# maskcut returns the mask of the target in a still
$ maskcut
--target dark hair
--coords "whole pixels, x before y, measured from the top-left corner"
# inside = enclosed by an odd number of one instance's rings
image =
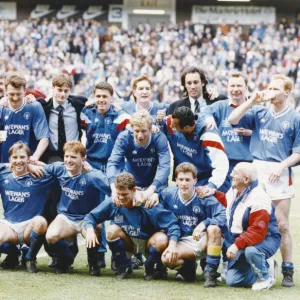
[[[111,87],[111,84],[110,84],[106,82],[99,82],[99,83],[95,85],[94,89],[94,93],[95,93],[97,89],[103,90],[107,90],[110,94],[112,97],[114,92],[112,85]]]
[[[190,67],[185,68],[181,76],[181,84],[184,88],[183,94],[184,96],[188,96],[187,90],[185,86],[185,78],[188,73],[198,73],[200,76],[201,81],[202,85],[202,90],[203,98],[205,99],[209,98],[209,95],[207,91],[207,87],[208,81],[205,74],[204,70],[200,69],[199,68],[190,66]]]
[[[195,116],[191,109],[187,107],[180,107],[175,109],[172,115],[172,118],[175,118],[179,120],[179,125],[182,129],[186,126],[193,126],[195,123]]]

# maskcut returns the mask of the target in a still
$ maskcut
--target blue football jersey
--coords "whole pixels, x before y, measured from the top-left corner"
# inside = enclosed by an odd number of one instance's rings
[[[215,197],[211,196],[204,199],[199,198],[195,191],[194,192],[191,198],[186,201],[181,198],[180,191],[176,186],[172,186],[163,190],[160,194],[160,203],[167,209],[174,213],[178,219],[180,226],[182,236],[188,236],[192,235],[193,231],[200,223],[204,224],[206,228],[210,225],[218,225],[223,232],[226,227],[226,211],[224,207],[219,203]]]
[[[38,215],[42,215],[46,201],[46,193],[52,186],[52,185],[57,180],[46,171],[42,178],[34,178],[30,175],[28,173],[22,176],[15,177],[8,168],[5,168],[5,164],[1,164],[0,173],[0,192],[4,210],[4,218],[10,222],[17,223],[29,220]]]
[[[227,185],[227,175],[229,167],[229,162],[221,138],[216,130],[205,130],[205,125],[203,121],[204,118],[200,117],[196,123],[195,130],[190,136],[186,136],[182,133],[175,130],[171,127],[171,119],[169,116],[164,126],[164,131],[170,144],[174,157],[175,164],[177,165],[184,162],[192,163],[197,169],[198,173],[198,180],[197,185],[207,185],[214,188],[220,188],[225,182]]]
[[[24,104],[18,110],[14,111],[9,108],[4,108],[2,112],[2,121],[4,129],[7,131],[7,137],[6,141],[2,145],[2,155],[1,162],[8,162],[8,151],[13,144],[20,141],[26,143],[29,147],[32,155],[36,149],[39,140],[43,138],[49,138],[49,130],[47,121],[45,115],[44,111],[40,103],[36,102],[26,104],[24,99]]]
[[[153,123],[155,124],[157,123],[156,118],[158,110],[168,109],[169,106],[170,105],[165,103],[151,102],[148,110],[149,114],[153,117]],[[130,115],[132,115],[137,111],[136,104],[136,103],[132,101],[128,101],[121,104],[122,109],[127,113]]]
[[[100,204],[104,199],[106,194],[110,196],[110,188],[106,177],[101,170],[93,170],[86,173],[80,173],[75,176],[71,176],[65,168],[63,162],[57,162],[44,167],[51,174],[57,178],[62,190],[61,198],[57,206],[57,213],[66,215],[70,220],[79,221],[83,219],[85,215]]]
[[[86,135],[87,141],[86,145],[87,155],[87,160],[95,169],[101,169],[102,164],[106,165],[108,159],[111,154],[115,141],[120,132],[124,130],[129,122],[130,116],[122,111],[115,112],[112,106],[107,113],[102,117],[98,112],[96,106],[89,108],[84,108],[81,114],[81,122],[83,127],[86,131]]]
[[[84,220],[85,222],[84,226],[87,230],[90,226],[95,228],[98,224],[110,219],[114,223],[119,226],[131,237],[142,239],[149,239],[155,232],[162,231],[166,232],[169,238],[169,239],[177,241],[180,236],[180,228],[177,219],[173,213],[165,209],[160,205],[153,207],[150,209],[146,209],[144,205],[128,209],[122,206],[118,208],[113,203],[111,199],[107,199],[87,215]]]
[[[125,165],[125,171],[133,174],[136,180],[136,186],[146,188],[152,185],[156,185],[157,189],[166,184],[170,173],[170,155],[167,140],[164,134],[160,132],[151,135],[149,143],[143,147],[137,145],[134,141],[133,131],[126,130],[119,135],[117,139],[111,155],[108,161],[107,168],[107,174],[110,184],[114,182],[115,178],[121,171],[121,164],[126,158]]]
[[[289,107],[288,107],[277,115],[271,108],[257,105],[247,112],[247,113],[242,119],[245,124],[251,129],[253,130],[250,148],[251,153],[255,159],[274,162],[280,162],[284,160],[293,153],[300,153],[300,115],[296,111]]]
[[[235,130],[236,127],[240,127],[244,128],[246,126],[242,120],[235,126],[231,125],[228,121],[228,117],[233,110],[236,109],[234,105],[230,103],[230,100],[225,100],[223,101],[219,101],[209,106],[208,107],[215,120],[218,127],[218,130],[226,151],[229,160],[246,161],[250,162],[253,160],[252,156],[250,152],[250,146],[251,136],[247,136],[239,135]]]

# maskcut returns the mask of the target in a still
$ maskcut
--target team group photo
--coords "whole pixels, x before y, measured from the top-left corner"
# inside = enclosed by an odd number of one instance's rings
[[[127,299],[249,299],[258,295],[261,299],[298,298],[300,282],[299,189],[300,179],[300,6],[296,1],[233,1],[130,0],[58,3],[50,0],[37,2],[15,1],[0,2],[0,192],[2,205],[0,211],[0,299]]]

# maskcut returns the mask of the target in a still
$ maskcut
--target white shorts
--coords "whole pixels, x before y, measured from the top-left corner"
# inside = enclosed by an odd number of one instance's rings
[[[28,220],[23,222],[17,223],[13,223],[5,219],[1,219],[3,220],[0,220],[0,223],[5,224],[9,227],[16,233],[18,240],[19,243],[24,243],[24,233],[25,229],[27,226],[31,221],[31,219]]]
[[[285,169],[280,177],[278,182],[274,183],[270,183],[269,180],[270,175],[273,169],[278,166],[279,162],[270,162],[258,160],[254,160],[253,163],[256,168],[258,175],[258,180],[260,184],[264,189],[272,200],[289,199],[295,197],[295,191],[292,182],[292,176],[291,171],[287,168]]]
[[[75,229],[77,233],[81,233],[84,228],[84,220],[78,221],[77,222],[75,221],[70,220],[67,216],[62,214],[58,214],[56,218],[58,218],[65,221],[67,223],[74,229]]]
[[[146,255],[146,247],[148,240],[139,239],[139,238],[130,237],[131,241],[133,242],[133,246],[134,246],[133,252],[125,252],[127,253],[127,257],[129,258],[134,254],[142,253],[145,257]]]
[[[197,260],[200,260],[201,258],[206,256],[206,253],[202,252],[201,247],[206,237],[206,232],[204,232],[201,236],[199,240],[199,241],[194,240],[192,236],[182,237],[179,239],[178,244],[179,245],[183,245],[193,250],[194,253]]]

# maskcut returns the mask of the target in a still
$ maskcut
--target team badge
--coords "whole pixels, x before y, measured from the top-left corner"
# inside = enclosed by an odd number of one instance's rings
[[[27,121],[30,117],[30,113],[28,112],[27,112],[25,114],[24,112],[24,117]]]
[[[33,183],[31,179],[29,179],[25,181],[25,186],[28,187],[29,187],[33,185]]]
[[[137,151],[135,150],[131,153],[135,155],[137,154]]]
[[[106,124],[111,124],[112,123],[112,119],[109,117],[108,116],[105,120]]]
[[[151,153],[155,153],[155,149],[153,148],[151,148],[150,151]]]
[[[266,227],[266,223],[264,221],[260,221],[262,222],[259,222],[259,227],[264,228]]]
[[[178,208],[177,204],[174,204],[173,208],[174,206],[174,209],[176,209]]]
[[[116,214],[114,218],[115,223],[121,223],[125,220],[124,219],[123,215],[119,214]]]
[[[95,118],[94,122],[95,120],[95,123],[99,122],[99,119],[97,118]]]
[[[79,183],[81,186],[85,186],[86,185],[86,181],[85,178],[82,178],[79,182]]]
[[[261,120],[261,123],[265,123],[266,121],[263,117]]]
[[[10,117],[7,115],[3,118],[6,120]]]
[[[289,121],[284,121],[283,120],[282,125],[284,129],[288,129],[290,126],[290,125]]]
[[[4,183],[7,184],[9,183],[8,179],[5,179]]]
[[[199,214],[201,210],[200,211],[200,207],[196,206],[193,207],[193,211],[195,214]]]

